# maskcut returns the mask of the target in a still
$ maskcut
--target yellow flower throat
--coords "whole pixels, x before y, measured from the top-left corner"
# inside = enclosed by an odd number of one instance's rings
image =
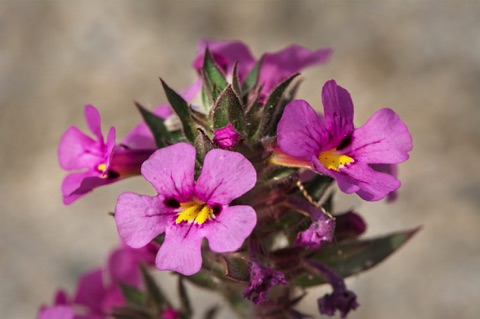
[[[175,222],[178,224],[184,221],[189,222],[193,222],[197,224],[201,225],[209,219],[214,219],[215,217],[214,210],[207,205],[207,204],[197,200],[193,200],[185,203],[180,203],[180,209],[181,209],[180,213],[177,217]]]
[[[331,150],[323,152],[322,151],[318,157],[318,158],[322,165],[326,168],[332,170],[337,171],[337,172],[346,165],[350,164],[350,163],[354,162],[354,159],[346,155],[344,155],[338,154],[336,149],[331,149]]]

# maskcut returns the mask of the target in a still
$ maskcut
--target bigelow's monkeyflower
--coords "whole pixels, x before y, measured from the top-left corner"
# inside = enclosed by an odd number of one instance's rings
[[[155,152],[142,166],[142,174],[152,185],[159,194],[154,197],[132,193],[124,193],[119,196],[115,211],[115,218],[119,234],[126,244],[134,248],[143,247],[160,234],[165,233],[165,239],[157,255],[156,264],[159,269],[176,271],[185,275],[192,275],[199,271],[202,265],[201,244],[203,238],[207,238],[210,248],[216,252],[228,252],[237,250],[252,231],[256,223],[256,214],[252,207],[245,205],[230,206],[231,201],[247,192],[256,184],[256,173],[251,163],[242,154],[219,149],[212,150],[206,154],[201,173],[196,183],[194,179],[195,148],[187,143],[178,143]]]
[[[88,127],[95,137],[93,138],[86,134],[76,127],[72,126],[66,130],[61,139],[58,149],[58,155],[60,166],[65,170],[71,172],[64,179],[61,187],[64,204],[70,204],[79,198],[90,192],[95,188],[100,186],[109,184],[130,176],[139,174],[141,164],[151,155],[154,150],[150,149],[134,149],[126,148],[121,145],[116,145],[115,138],[115,129],[110,127],[106,140],[101,132],[101,119],[98,111],[93,105],[85,105],[85,117]]]
[[[362,198],[369,201],[379,200],[400,187],[400,181],[393,175],[375,170],[373,165],[384,164],[396,164],[406,161],[409,157],[408,153],[412,148],[412,138],[406,126],[393,110],[386,108],[380,109],[360,128],[355,129],[353,122],[353,103],[347,90],[338,85],[333,80],[326,82],[321,93],[324,107],[324,114],[320,115],[304,100],[293,100],[287,105],[277,128],[277,140],[280,150],[296,159],[290,160],[279,155],[272,160],[279,164],[308,167],[318,173],[333,177],[342,191],[346,193],[356,193]]]

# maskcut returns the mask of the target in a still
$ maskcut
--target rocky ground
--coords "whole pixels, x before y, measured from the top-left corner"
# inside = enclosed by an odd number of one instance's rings
[[[339,206],[354,206],[366,217],[371,235],[423,225],[423,230],[397,254],[373,270],[348,280],[348,284],[357,293],[361,307],[348,318],[476,318],[480,309],[480,248],[480,164],[480,3],[475,1],[366,1],[361,3],[342,1],[252,1],[234,2],[212,1],[195,2],[131,1],[2,1],[0,8],[0,192],[0,311],[2,318],[33,318],[40,304],[49,302],[58,286],[71,291],[79,274],[102,262],[107,251],[117,243],[116,228],[108,212],[113,210],[117,195],[124,190],[153,192],[139,177],[102,188],[69,207],[62,206],[59,188],[64,173],[57,165],[56,150],[60,136],[67,127],[74,124],[84,129],[83,106],[90,102],[101,110],[105,128],[115,124],[119,137],[128,132],[139,118],[132,103],[134,99],[152,107],[165,100],[158,81],[159,75],[177,89],[185,88],[195,76],[190,67],[199,38],[238,39],[249,44],[256,55],[295,43],[311,48],[332,47],[335,52],[329,64],[305,72],[300,96],[321,107],[320,90],[326,80],[334,78],[351,92],[355,104],[357,125],[361,125],[379,107],[393,107],[408,125],[414,138],[414,150],[409,161],[401,166],[400,176],[403,184],[397,204],[365,203],[352,196],[339,196]],[[192,288],[198,308],[216,299]],[[313,291],[302,307],[316,313],[314,302],[320,291]]]

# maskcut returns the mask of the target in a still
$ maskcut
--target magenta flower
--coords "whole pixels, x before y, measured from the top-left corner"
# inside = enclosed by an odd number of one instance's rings
[[[85,116],[88,127],[95,137],[95,139],[87,135],[74,126],[70,127],[63,135],[60,142],[58,150],[58,155],[60,166],[67,171],[74,171],[65,177],[62,184],[63,203],[67,205],[70,204],[95,188],[104,185],[109,184],[126,177],[138,174],[141,163],[154,151],[152,150],[134,150],[115,145],[115,129],[111,127],[105,140],[101,130],[101,122],[100,115],[97,109],[90,104],[85,107]]]
[[[191,144],[179,143],[156,151],[142,166],[141,173],[152,185],[159,194],[153,197],[129,193],[124,193],[119,196],[115,210],[115,218],[119,234],[126,244],[135,248],[143,247],[160,234],[165,233],[165,239],[157,254],[156,267],[162,270],[173,270],[188,276],[200,271],[202,261],[200,246],[203,238],[207,238],[212,252],[229,252],[239,249],[256,224],[256,214],[251,206],[229,206],[230,202],[252,189],[256,181],[256,173],[251,163],[239,153],[218,149],[211,150],[205,157],[202,171],[197,181],[194,181],[195,149]]]
[[[315,51],[311,51],[303,47],[296,45],[292,45],[282,50],[274,53],[267,53],[262,56],[262,61],[259,73],[259,79],[258,84],[263,87],[261,91],[264,96],[269,94],[281,81],[309,66],[327,62],[332,52],[332,49],[320,49]],[[224,71],[226,75],[232,75],[234,66],[238,62],[237,70],[240,82],[243,83],[257,61],[252,55],[248,47],[243,43],[239,41],[218,41],[204,40],[199,43],[199,53],[194,61],[193,66],[195,69],[200,70],[203,64],[204,54],[205,48],[208,47],[217,65]]]
[[[150,246],[143,249],[133,249],[127,246],[122,246],[111,253],[108,260],[107,267],[99,267],[92,270],[83,275],[79,280],[74,300],[74,304],[82,306],[91,318],[104,318],[113,308],[126,305],[126,301],[121,289],[120,283],[126,284],[132,287],[140,288],[142,283],[141,272],[139,266],[143,263],[147,265],[152,264],[154,256]]]
[[[380,164],[396,164],[406,161],[409,157],[408,153],[412,148],[412,138],[406,126],[393,110],[386,108],[380,109],[360,128],[355,129],[353,122],[353,104],[348,91],[338,85],[332,80],[323,85],[322,98],[324,106],[324,116],[318,115],[315,111],[306,101],[300,100],[291,101],[286,107],[277,128],[277,143],[282,152],[276,152],[271,161],[280,165],[309,167],[318,173],[333,177],[337,182],[340,189],[347,194],[356,193],[362,198],[369,201],[375,201],[383,198],[400,187],[400,181],[392,175],[378,171],[370,166]]]

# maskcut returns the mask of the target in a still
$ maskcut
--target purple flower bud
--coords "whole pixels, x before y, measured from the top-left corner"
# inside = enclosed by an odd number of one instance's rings
[[[241,136],[240,134],[236,132],[232,125],[229,124],[229,125],[223,128],[214,131],[214,137],[213,141],[221,147],[221,148],[226,149],[234,147],[237,143],[240,140]]]
[[[250,280],[248,286],[244,292],[243,296],[257,304],[267,301],[266,295],[272,287],[280,284],[283,285],[288,285],[283,274],[272,269],[268,267],[265,267],[256,262],[252,262],[250,268]]]
[[[311,260],[306,263],[310,266],[310,269],[323,278],[332,286],[333,292],[318,299],[318,305],[320,313],[325,315],[332,316],[334,315],[337,309],[340,313],[341,318],[345,318],[351,310],[355,310],[359,305],[357,302],[355,293],[347,289],[343,278],[332,269],[321,263]]]

